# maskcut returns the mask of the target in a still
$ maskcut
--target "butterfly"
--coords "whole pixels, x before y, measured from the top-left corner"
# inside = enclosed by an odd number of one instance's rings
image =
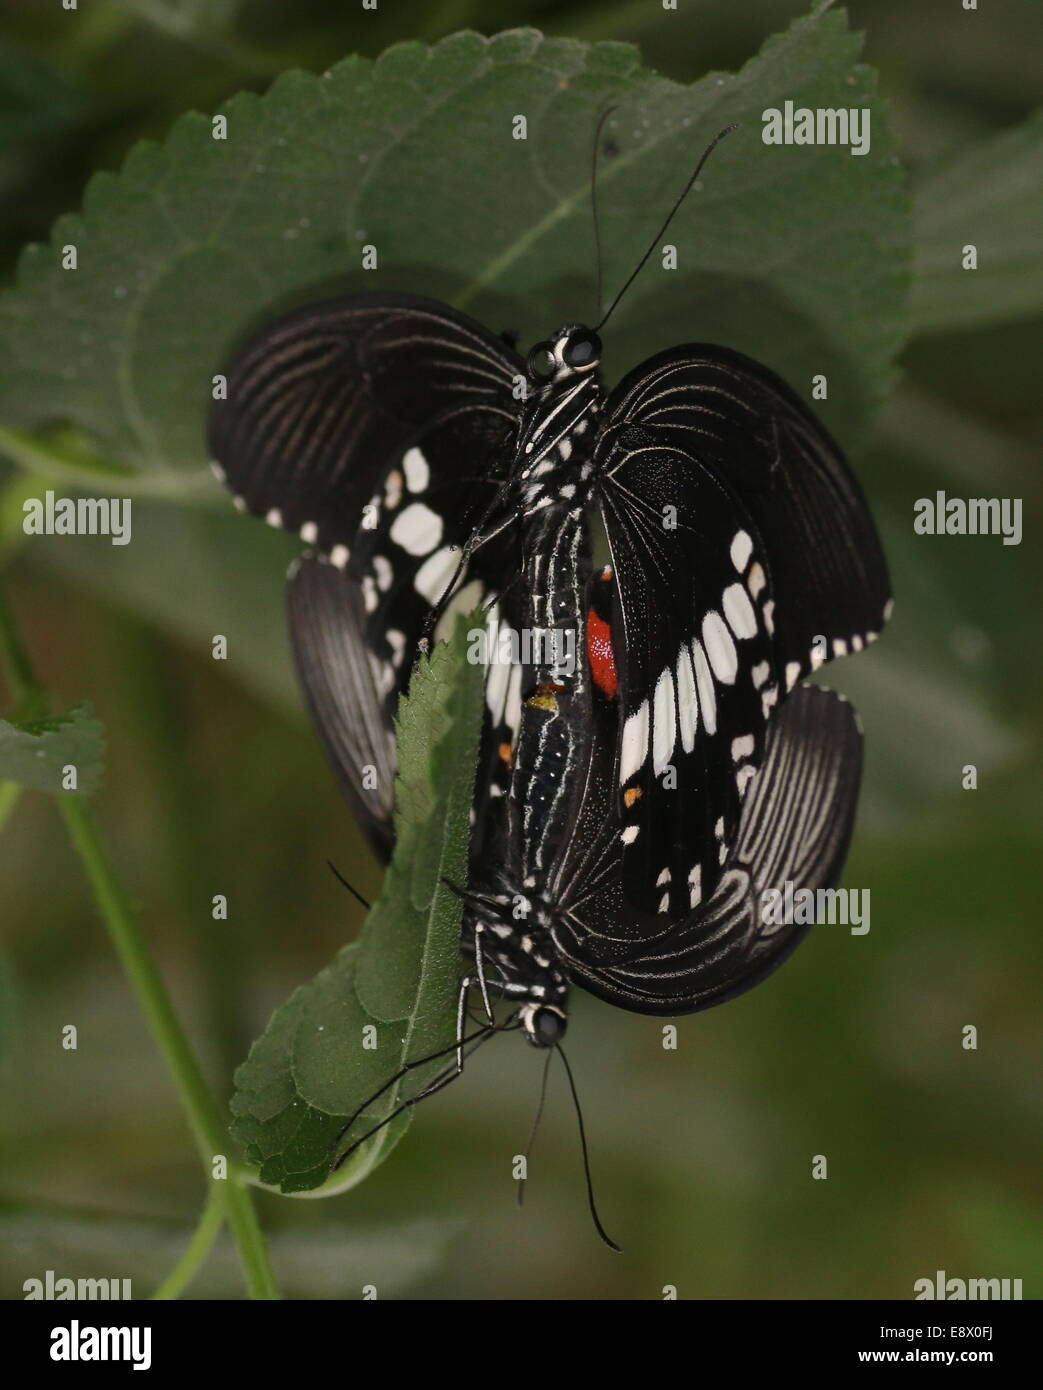
[[[311,550],[292,567],[287,600],[295,660],[307,703],[344,795],[377,853],[390,853],[394,753],[392,717],[418,651],[460,613],[485,605],[490,640],[538,638],[527,658],[489,665],[462,936],[468,967],[461,981],[454,1069],[462,1068],[466,998],[477,987],[492,1027],[491,995],[512,1000],[522,1033],[541,1048],[561,1043],[571,985],[639,1014],[681,1015],[717,1004],[756,984],[792,951],[807,927],[765,923],[761,902],[771,889],[832,886],[839,876],[852,830],[861,771],[861,735],[853,709],[837,695],[802,682],[826,660],[861,650],[878,636],[892,606],[885,559],[865,498],[838,447],[799,397],[770,369],[728,348],[695,343],[667,349],[635,367],[609,392],[601,382],[601,330],[620,296],[595,328],[568,323],[522,358],[511,344],[454,307],[417,296],[376,294],[321,301],[260,330],[235,357],[210,422],[210,449],[240,508],[299,535]],[[376,768],[379,795],[362,791],[364,768]]]

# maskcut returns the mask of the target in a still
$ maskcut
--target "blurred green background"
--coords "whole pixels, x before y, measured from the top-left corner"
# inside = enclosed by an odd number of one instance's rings
[[[689,1298],[908,1298],[921,1275],[1022,1277],[1027,1298],[1041,1292],[1039,810],[1038,382],[1043,322],[1008,309],[998,321],[917,335],[903,356],[901,381],[856,464],[884,534],[898,602],[892,628],[871,654],[829,672],[860,709],[867,729],[867,782],[846,884],[872,889],[872,932],[862,939],[824,927],[768,983],[723,1008],[679,1022],[679,1050],[663,1052],[660,1024],[575,997],[569,1047],[584,1101],[602,1217],[628,1253],[620,1260],[598,1244],[586,1212],[574,1118],[559,1074],[535,1151],[525,1212],[516,1210],[510,1160],[524,1146],[538,1093],[540,1059],[509,1038],[477,1055],[465,1078],[426,1106],[391,1160],[358,1190],[325,1202],[259,1197],[280,1285],[287,1296],[353,1298],[374,1283],[384,1298],[657,1298],[668,1283]],[[326,870],[331,857],[371,896],[380,880],[340,801],[292,690],[276,574],[246,621],[261,661],[248,671],[212,661],[183,612],[241,608],[200,529],[171,508],[163,544],[136,558],[129,580],[58,547],[23,547],[20,473],[0,463],[0,534],[9,595],[41,676],[62,707],[90,698],[109,734],[105,783],[96,807],[106,841],[218,1094],[276,1006],[357,931],[362,914]],[[44,1273],[131,1276],[140,1295],[161,1279],[183,1248],[201,1202],[198,1167],[169,1082],[112,955],[57,816],[45,796],[25,793],[3,828],[4,1027],[1,1293],[20,1298],[23,1279]],[[350,51],[374,55],[395,40],[532,23],[553,34],[638,41],[646,63],[679,80],[740,65],[800,11],[782,0],[731,6],[685,0],[682,21],[655,3],[509,3],[505,0],[381,4],[377,12],[311,0],[94,2],[72,17],[53,7],[0,4],[0,253],[8,277],[18,248],[79,202],[91,171],[116,168],[136,139],[161,136],[184,109],[206,109],[295,65],[319,72]],[[1025,119],[1038,97],[1038,7],[1030,0],[967,14],[949,0],[868,0],[848,6],[887,96],[913,185],[945,154]],[[915,538],[911,503],[934,492],[1025,498],[1025,541],[1017,548],[993,538]],[[241,1297],[242,1282],[231,1246],[220,1242],[189,1296]],[[228,894],[229,921],[210,920],[210,897]],[[811,1181],[812,1155],[828,1155],[829,1181]],[[78,1024],[79,1051],[62,1051],[60,1028]],[[966,1023],[979,1027],[978,1051],[960,1047]],[[966,763],[978,766],[979,790],[961,790]],[[166,560],[183,557],[175,592]]]

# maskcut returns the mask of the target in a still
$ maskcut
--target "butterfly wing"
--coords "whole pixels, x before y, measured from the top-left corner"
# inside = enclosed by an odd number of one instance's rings
[[[838,880],[851,837],[861,775],[861,736],[853,708],[833,692],[811,686],[797,688],[772,719],[764,759],[745,799],[738,832],[715,892],[707,902],[655,935],[656,917],[641,922],[621,897],[618,881],[608,875],[600,888],[576,886],[575,903],[564,915],[555,937],[572,982],[615,1006],[646,1014],[688,1014],[725,1001],[757,984],[789,955],[809,928],[804,924],[766,922],[766,894],[784,891],[788,882],[793,890],[831,888]]]
[[[598,445],[601,507],[616,576],[617,596],[612,632],[620,676],[618,765],[624,892],[637,909],[677,914],[710,899],[734,840],[745,795],[764,757],[768,722],[778,701],[824,659],[862,648],[880,630],[889,607],[889,581],[879,539],[861,491],[834,442],[785,383],[757,362],[724,349],[694,345],[665,351],[630,373],[610,396]]]
[[[432,609],[454,579],[459,586],[434,635],[445,636],[457,612],[469,611],[496,594],[518,567],[510,536],[494,539],[475,553],[459,575],[460,547],[497,499],[518,413],[517,390],[525,371],[516,353],[475,321],[437,302],[406,296],[356,296],[306,307],[265,328],[245,345],[227,372],[226,398],[215,403],[208,435],[216,466],[243,510],[300,535],[318,553],[299,562],[288,587],[288,612],[295,662],[307,705],[346,799],[377,853],[386,858],[392,842],[393,717]],[[502,743],[506,697],[485,739],[493,751]]]
[[[393,845],[393,794],[396,765],[392,720],[397,674],[390,661],[380,659],[367,639],[367,621],[361,587],[357,579],[316,556],[305,556],[292,564],[287,580],[287,612],[295,667],[308,710],[345,800],[379,860],[388,861]]]

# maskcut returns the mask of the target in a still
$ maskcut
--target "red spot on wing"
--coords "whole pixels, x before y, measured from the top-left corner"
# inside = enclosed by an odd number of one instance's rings
[[[587,643],[589,664],[594,682],[607,698],[614,699],[617,693],[618,679],[614,658],[610,625],[597,614],[594,610],[590,609],[587,616]]]

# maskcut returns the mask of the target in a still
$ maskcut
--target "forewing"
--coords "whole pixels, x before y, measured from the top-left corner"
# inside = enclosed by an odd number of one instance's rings
[[[312,305],[266,327],[245,345],[227,372],[226,398],[213,405],[209,438],[217,469],[244,510],[301,536],[316,552],[301,562],[289,585],[288,604],[292,645],[305,698],[343,793],[377,852],[386,858],[391,845],[392,720],[430,616],[452,582],[457,594],[434,634],[445,636],[456,614],[490,601],[518,566],[510,533],[490,541],[461,565],[460,547],[498,497],[519,407],[514,394],[525,373],[519,358],[481,325],[442,304],[413,297],[358,296]],[[380,787],[363,787],[375,769]],[[486,743],[500,734],[490,723]]]
[[[710,898],[733,841],[744,796],[763,758],[767,724],[776,705],[803,676],[830,657],[859,649],[879,631],[889,606],[889,581],[878,538],[862,493],[833,441],[783,381],[748,358],[715,347],[689,346],[662,353],[631,373],[610,397],[596,457],[601,483],[602,511],[617,578],[618,606],[612,633],[621,674],[618,779],[622,810],[623,892],[637,908],[675,914]]]

